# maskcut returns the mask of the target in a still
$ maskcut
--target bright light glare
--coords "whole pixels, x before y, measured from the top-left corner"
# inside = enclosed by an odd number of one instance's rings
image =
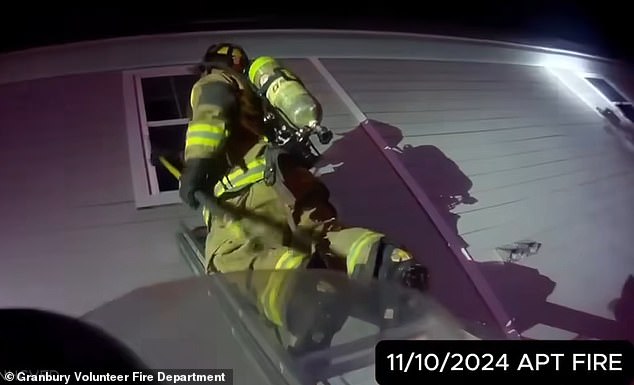
[[[587,72],[587,64],[582,60],[573,57],[560,55],[546,54],[539,60],[539,64],[544,67],[552,69],[562,69],[571,71],[577,73]]]
[[[583,82],[584,88],[587,87],[593,91],[590,86],[590,84],[577,73],[563,69],[559,69],[551,67],[546,66],[545,69],[550,73],[557,79],[573,93],[578,97],[594,111],[599,115],[602,116],[596,109],[596,108],[601,106],[587,98],[584,92],[574,85],[566,78],[572,76],[576,76],[580,78]]]

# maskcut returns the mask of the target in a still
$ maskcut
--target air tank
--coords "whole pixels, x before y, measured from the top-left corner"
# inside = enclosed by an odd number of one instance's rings
[[[288,69],[281,65],[278,61],[271,57],[259,57],[250,66],[248,75],[249,79],[259,92],[265,96],[271,105],[281,111],[285,118],[291,124],[297,127],[309,127],[313,128],[320,125],[322,120],[322,108],[318,101],[314,99],[298,78]]]

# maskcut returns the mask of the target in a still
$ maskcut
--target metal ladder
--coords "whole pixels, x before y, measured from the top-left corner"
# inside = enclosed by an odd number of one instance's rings
[[[206,227],[199,227],[191,229],[186,226],[185,224],[181,223],[180,231],[176,234],[178,249],[195,276],[205,276],[204,261],[204,254],[206,230]]]

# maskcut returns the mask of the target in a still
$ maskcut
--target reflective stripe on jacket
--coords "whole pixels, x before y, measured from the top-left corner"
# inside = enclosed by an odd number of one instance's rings
[[[235,166],[222,177],[220,181],[215,184],[213,191],[213,195],[218,198],[222,197],[226,193],[237,192],[247,187],[264,179],[266,161],[265,152],[268,147],[268,141],[263,137],[259,142],[252,147],[244,156],[243,160],[246,165],[246,169],[239,166]],[[206,206],[203,206],[202,212],[204,223],[209,227],[211,223],[211,214]]]
[[[239,168],[223,177],[214,187],[214,196],[219,197],[227,192],[236,192],[252,184],[260,181],[264,179],[265,163],[264,157],[261,157],[249,162],[246,170]]]
[[[264,179],[264,173],[266,164],[265,151],[268,145],[263,138],[258,143],[249,150],[243,159],[246,165],[246,169],[240,166],[234,166],[214,187],[214,196],[219,197],[228,192],[237,192],[247,187]]]

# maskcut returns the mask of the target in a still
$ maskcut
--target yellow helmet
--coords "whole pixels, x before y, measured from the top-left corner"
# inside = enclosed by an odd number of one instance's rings
[[[244,49],[240,46],[228,43],[219,43],[211,46],[207,49],[203,58],[201,65],[206,68],[217,66],[227,66],[240,73],[245,73],[249,65],[249,59]]]

